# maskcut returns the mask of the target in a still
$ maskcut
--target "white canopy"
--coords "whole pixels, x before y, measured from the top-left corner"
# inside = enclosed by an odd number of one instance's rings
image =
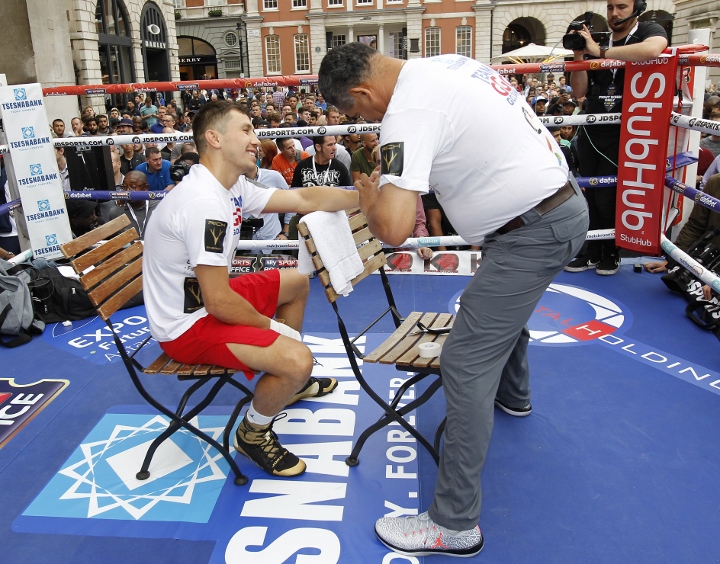
[[[562,59],[568,56],[573,56],[573,51],[558,47],[555,48],[531,43],[523,47],[491,57],[493,61],[510,60],[517,63],[532,62],[549,62],[556,59]]]

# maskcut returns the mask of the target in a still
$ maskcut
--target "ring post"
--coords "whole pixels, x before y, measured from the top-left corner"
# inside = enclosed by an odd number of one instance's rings
[[[620,247],[650,255],[660,254],[660,236],[662,225],[662,211],[669,130],[668,126],[671,116],[677,66],[677,56],[662,56],[651,61],[625,64],[624,105],[623,119],[621,123],[616,214],[616,244]]]

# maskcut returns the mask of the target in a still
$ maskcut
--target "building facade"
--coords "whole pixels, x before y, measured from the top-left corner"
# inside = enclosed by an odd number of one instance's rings
[[[242,8],[233,0],[174,0],[183,27],[198,18],[202,20],[208,10],[227,10],[227,22],[215,34],[229,33],[237,16],[243,21],[244,34],[241,57],[246,76],[254,77],[317,73],[322,59],[329,49],[353,41],[365,42],[388,56],[407,59],[446,53],[459,53],[486,62],[498,62],[498,55],[531,43],[549,46],[559,45],[570,21],[582,18],[587,11],[593,12],[595,31],[608,30],[604,15],[606,3],[601,1],[535,2],[528,0],[245,0]],[[716,39],[718,4],[711,0],[653,0],[640,20],[653,20],[665,27],[673,45],[687,43],[688,31],[699,28],[710,28],[712,40],[711,51],[720,47],[720,39]],[[709,75],[714,81],[720,76],[720,71],[711,68]],[[219,67],[217,76],[224,76]]]

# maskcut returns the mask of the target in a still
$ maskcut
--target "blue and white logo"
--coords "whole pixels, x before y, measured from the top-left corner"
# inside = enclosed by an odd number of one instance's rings
[[[46,242],[46,246],[50,246],[57,245],[58,243],[56,234],[45,235]]]
[[[204,523],[208,521],[227,476],[228,466],[220,453],[187,431],[181,429],[163,442],[156,452],[150,467],[150,478],[141,482],[136,477],[151,441],[168,428],[168,420],[160,415],[137,414],[106,414],[75,451],[23,514],[32,516],[142,521],[164,521]],[[192,422],[214,438],[220,441],[227,416],[202,416]]]
[[[45,211],[49,211],[51,208],[49,201],[49,199],[44,199],[46,200],[41,200],[37,201],[38,206],[38,210],[41,212]]]
[[[21,129],[23,137],[23,139],[30,139],[35,138],[34,127],[30,126],[28,127],[22,127]]]
[[[18,89],[13,89],[14,97],[15,97],[15,101],[23,101],[27,100],[27,96],[26,91],[24,88],[16,88]]]
[[[38,164],[31,164],[30,167],[30,172],[31,176],[38,176],[43,174],[42,167],[40,163],[36,163]]]
[[[209,563],[237,564],[294,562],[355,563],[389,563],[388,552],[366,525],[381,515],[415,515],[419,512],[418,444],[402,430],[390,428],[376,435],[363,449],[361,466],[353,470],[344,463],[361,431],[377,420],[377,412],[353,376],[341,340],[334,334],[323,336],[305,334],[303,340],[318,359],[313,376],[338,376],[338,387],[332,394],[300,403],[287,410],[287,419],[277,421],[274,427],[284,446],[307,462],[307,473],[293,480],[272,477],[240,455],[232,452],[250,483],[240,487],[233,484],[232,475],[220,453],[191,434],[181,430],[171,435],[154,455],[148,480],[136,480],[149,444],[168,428],[168,418],[148,412],[148,406],[118,406],[107,412],[64,461],[50,462],[57,471],[12,525],[14,532],[109,537],[171,538],[186,541],[210,541],[214,547]],[[384,396],[395,394],[402,381],[391,366],[371,365],[361,367],[369,383]],[[221,437],[232,407],[210,406],[211,413],[194,418],[192,423],[217,440]],[[355,341],[362,352],[381,343],[385,335],[372,334]],[[89,324],[73,332],[77,339],[94,340]],[[126,330],[115,323],[113,328],[121,337]]]

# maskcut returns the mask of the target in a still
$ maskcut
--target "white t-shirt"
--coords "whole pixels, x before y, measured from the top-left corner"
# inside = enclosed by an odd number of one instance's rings
[[[143,284],[144,298],[152,334],[158,341],[170,341],[179,337],[199,319],[207,315],[194,272],[195,265],[223,266],[229,269],[239,240],[240,226],[244,212],[254,215],[261,214],[275,189],[261,189],[249,184],[242,175],[230,190],[225,189],[205,166],[193,165],[186,177],[163,199],[150,218],[145,232],[143,266]]]
[[[432,187],[450,221],[460,235],[469,243],[481,244],[485,236],[536,205],[567,182],[568,167],[560,148],[518,92],[498,73],[482,63],[457,55],[444,55],[432,58],[407,61],[401,72],[381,128],[381,146],[382,174],[379,185],[390,183],[404,189],[425,193]],[[427,88],[428,83],[444,85],[441,89]]]

